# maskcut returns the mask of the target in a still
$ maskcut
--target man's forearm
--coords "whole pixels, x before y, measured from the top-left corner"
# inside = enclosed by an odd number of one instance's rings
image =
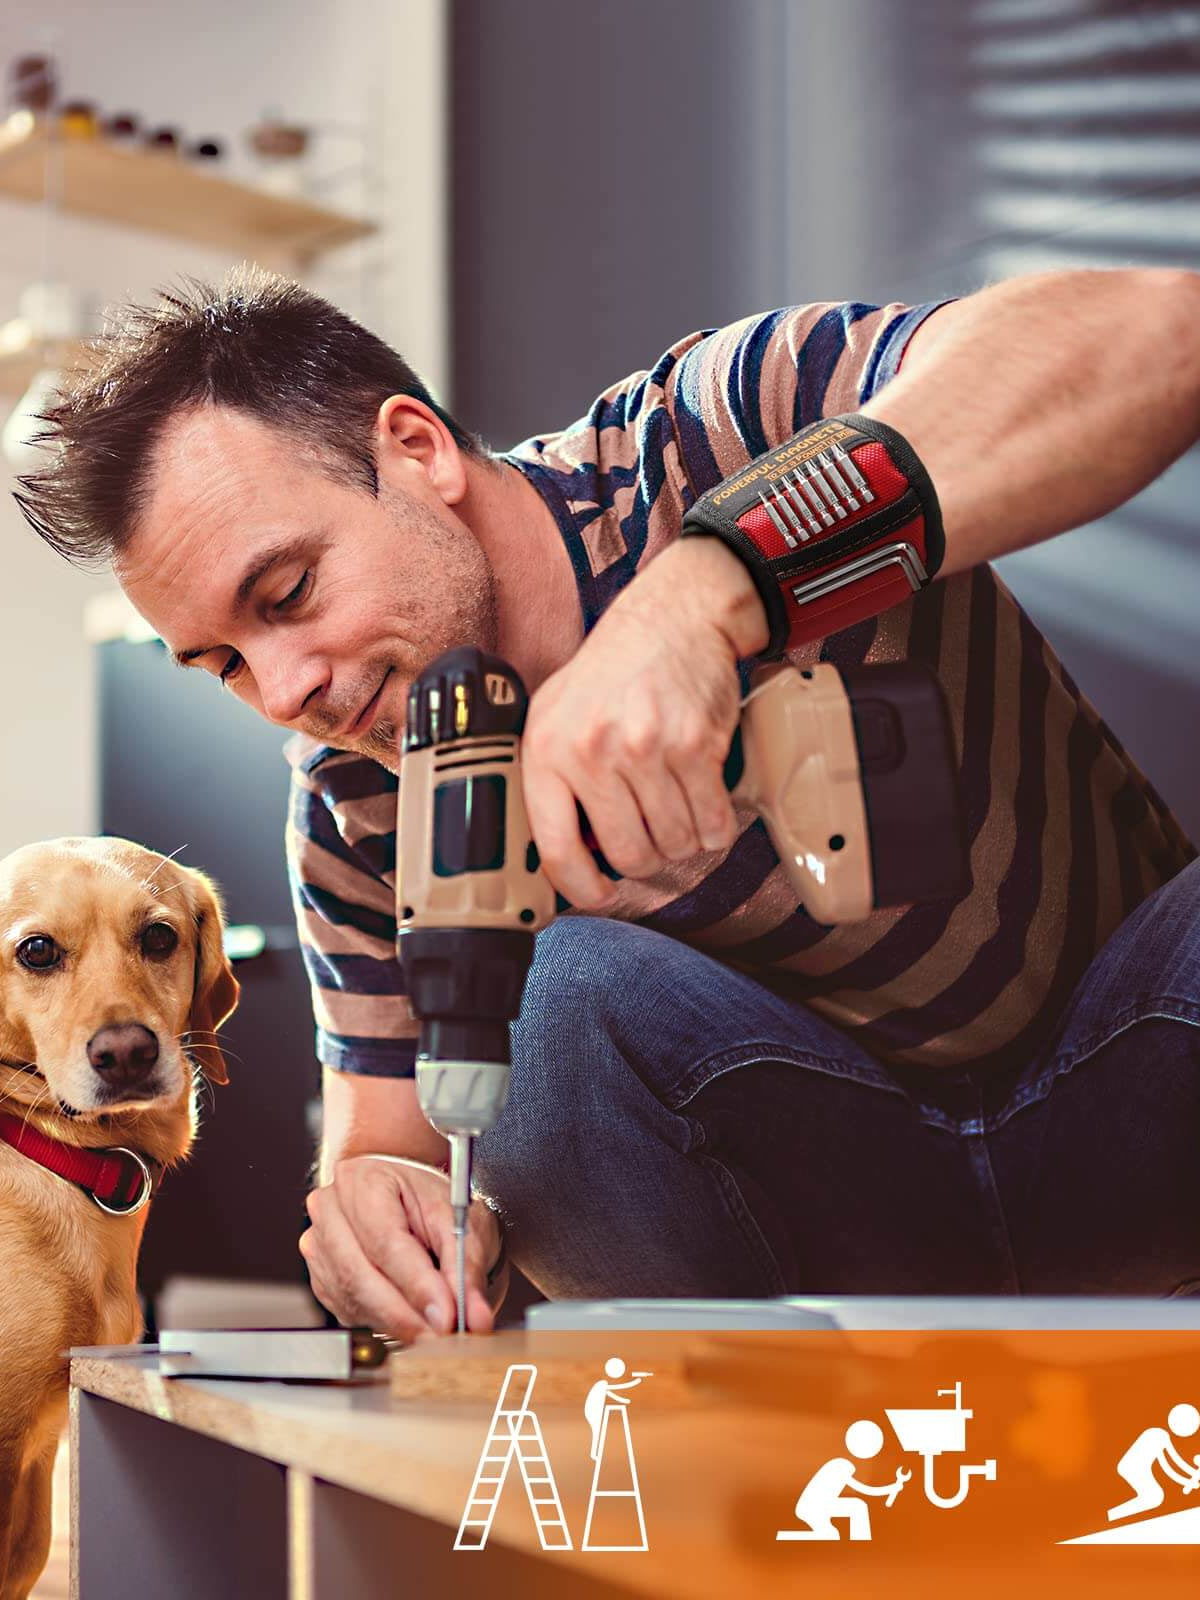
[[[371,1153],[398,1155],[444,1169],[448,1158],[448,1144],[430,1125],[418,1106],[415,1079],[366,1076],[339,1072],[325,1066],[322,1079],[322,1128],[318,1181],[323,1186],[331,1181],[334,1166],[341,1157]]]
[[[1086,523],[1129,499],[1187,449],[1200,434],[1200,275],[1171,269],[1060,272],[1010,280],[935,312],[913,337],[898,376],[861,410],[895,428],[909,440],[935,483],[946,534],[941,578]]]
[[[1063,271],[1013,279],[937,310],[912,335],[898,376],[861,407],[861,414],[887,424],[909,443],[933,484],[941,514],[945,551],[934,581],[1043,540],[1099,517],[1135,495],[1200,436],[1200,275],[1176,270]],[[735,555],[719,538],[692,536],[667,548],[633,584],[660,584],[666,601],[695,589],[704,593],[710,617],[739,656],[756,652],[767,643],[767,616],[743,555]]]

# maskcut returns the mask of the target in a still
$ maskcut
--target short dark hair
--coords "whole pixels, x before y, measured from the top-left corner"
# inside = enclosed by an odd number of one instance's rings
[[[250,264],[233,269],[217,287],[190,277],[158,293],[157,305],[124,304],[107,315],[105,331],[88,344],[85,361],[64,383],[41,419],[48,426],[35,438],[56,448],[47,467],[18,478],[14,497],[27,521],[45,541],[76,565],[110,562],[124,546],[148,497],[150,458],[164,426],[174,415],[205,404],[229,407],[291,432],[311,447],[318,462],[333,478],[376,494],[379,488],[371,433],[380,404],[393,393],[419,398],[440,417],[464,453],[490,461],[489,448],[437,404],[413,369],[388,344],[318,295],[287,279]]]

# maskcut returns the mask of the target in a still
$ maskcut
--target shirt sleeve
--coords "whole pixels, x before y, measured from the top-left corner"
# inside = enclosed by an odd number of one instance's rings
[[[419,1026],[408,1003],[402,969],[395,955],[395,823],[397,778],[366,758],[294,741],[287,749],[293,775],[286,834],[287,869],[302,954],[311,985],[317,1059],[337,1071],[376,1076],[413,1077]]]
[[[934,301],[912,306],[896,303],[879,306],[856,302],[810,304],[779,309],[713,330],[690,347],[674,369],[667,393],[668,406],[693,493],[701,494],[770,449],[787,441],[801,428],[824,417],[856,412],[896,374],[910,339],[927,317],[949,301]]]

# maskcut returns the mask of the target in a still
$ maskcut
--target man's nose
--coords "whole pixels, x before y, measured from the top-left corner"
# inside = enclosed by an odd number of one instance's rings
[[[271,722],[281,726],[292,726],[299,722],[314,695],[320,690],[325,680],[320,664],[310,658],[304,660],[273,653],[268,650],[265,659],[254,674],[260,692],[263,714]]]

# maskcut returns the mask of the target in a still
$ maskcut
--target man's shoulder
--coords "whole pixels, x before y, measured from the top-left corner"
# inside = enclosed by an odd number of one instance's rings
[[[505,452],[506,456],[547,469],[571,467],[605,453],[605,447],[623,434],[638,438],[640,421],[651,411],[663,405],[668,379],[680,360],[698,344],[718,330],[704,328],[686,334],[662,351],[650,365],[633,371],[607,386],[580,417],[558,430],[531,436]]]

